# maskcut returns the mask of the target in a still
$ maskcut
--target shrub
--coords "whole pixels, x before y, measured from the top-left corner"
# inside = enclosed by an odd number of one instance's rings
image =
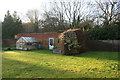
[[[120,38],[120,22],[114,24],[112,24],[105,26],[105,25],[101,27],[97,27],[92,29],[88,31],[88,34],[90,39],[99,40],[119,40]]]

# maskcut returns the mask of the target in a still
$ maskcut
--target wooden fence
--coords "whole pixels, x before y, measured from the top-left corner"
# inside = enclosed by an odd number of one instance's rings
[[[2,39],[2,46],[16,46],[16,40],[14,39]]]
[[[86,41],[87,49],[91,51],[91,50],[96,51],[113,51],[120,52],[120,40],[88,40]]]

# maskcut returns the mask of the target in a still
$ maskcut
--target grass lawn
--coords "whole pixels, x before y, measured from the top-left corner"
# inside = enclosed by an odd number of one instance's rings
[[[92,51],[84,53],[79,55],[73,56],[64,56],[60,54],[55,54],[48,50],[43,50],[25,51],[15,50],[13,51],[5,51],[2,53],[3,57],[2,60],[3,65],[2,74],[3,78],[106,78],[119,78],[118,72],[119,74],[120,72],[120,66],[118,69],[118,52],[102,52]]]

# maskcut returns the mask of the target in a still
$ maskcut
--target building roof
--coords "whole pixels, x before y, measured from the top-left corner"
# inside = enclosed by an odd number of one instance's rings
[[[27,34],[50,34],[59,33],[57,32],[43,32],[45,33],[42,32],[40,33],[19,33],[16,35]]]
[[[39,40],[39,37],[40,39],[42,35],[43,36],[45,37],[49,35],[51,38],[52,36],[56,37],[61,33],[21,33],[16,35],[15,34],[15,39],[19,39],[21,37],[33,37]]]
[[[75,28],[77,29],[69,29],[60,34],[59,37],[63,38],[64,34],[68,32],[73,31],[73,32],[78,30],[82,30],[79,28]]]
[[[22,39],[26,42],[39,42],[36,38],[32,37],[20,37],[18,41],[21,39]]]

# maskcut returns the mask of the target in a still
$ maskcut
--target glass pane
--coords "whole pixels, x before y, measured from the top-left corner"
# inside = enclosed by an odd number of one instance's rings
[[[50,39],[50,44],[52,47],[53,43],[53,39]]]

